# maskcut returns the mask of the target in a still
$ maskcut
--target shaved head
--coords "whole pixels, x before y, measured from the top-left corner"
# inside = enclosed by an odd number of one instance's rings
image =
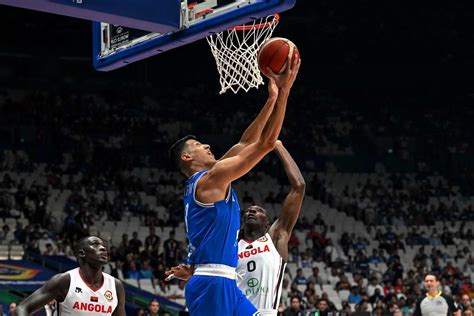
[[[100,239],[105,245],[105,243],[100,237],[94,236],[89,236],[81,238],[75,245],[74,248],[74,253],[76,257],[78,257],[78,253],[81,249],[82,250],[88,245],[91,238],[93,239],[95,238]]]

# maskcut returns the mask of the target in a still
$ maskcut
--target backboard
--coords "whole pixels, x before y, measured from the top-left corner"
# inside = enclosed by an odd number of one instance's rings
[[[258,18],[287,10],[293,7],[296,0],[229,0],[225,1],[211,0],[200,0],[200,2],[189,2],[194,0],[182,0],[180,4],[179,25],[175,30],[167,31],[162,31],[158,28],[150,25],[146,25],[140,29],[132,28],[122,24],[115,24],[103,22],[93,22],[93,49],[94,67],[101,71],[107,71],[119,68],[134,62],[195,41],[229,28],[247,23]]]

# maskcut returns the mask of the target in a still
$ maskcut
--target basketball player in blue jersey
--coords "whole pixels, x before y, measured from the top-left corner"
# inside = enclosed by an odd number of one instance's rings
[[[243,134],[239,143],[234,146],[219,160],[215,159],[208,144],[201,143],[193,136],[187,136],[177,141],[170,149],[170,157],[182,173],[188,177],[185,186],[184,199],[185,223],[189,244],[188,263],[195,266],[194,275],[186,285],[186,300],[191,316],[253,315],[258,311],[237,287],[236,276],[238,237],[240,225],[240,206],[230,183],[248,173],[267,153],[273,150],[279,135],[285,115],[287,100],[292,86],[296,78],[301,61],[297,55],[292,64],[281,74],[277,75],[269,71],[269,98],[260,113]],[[291,47],[288,60],[294,55]]]
[[[237,274],[239,275],[237,285],[262,315],[274,316],[278,314],[278,307],[280,300],[283,275],[288,259],[288,243],[294,226],[299,216],[305,192],[305,181],[296,163],[281,142],[277,141],[275,152],[282,162],[289,181],[292,186],[284,201],[278,219],[271,225],[265,209],[256,205],[248,207],[244,213],[242,229],[242,238],[239,242]],[[193,274],[193,267],[180,265],[165,273],[169,275],[173,274],[177,279],[188,280]]]

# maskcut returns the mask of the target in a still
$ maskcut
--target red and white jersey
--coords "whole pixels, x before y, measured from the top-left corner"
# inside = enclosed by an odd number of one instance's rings
[[[240,240],[238,246],[238,263],[237,272],[238,276],[237,280],[238,286],[243,293],[258,310],[263,315],[277,315],[277,309],[280,301],[283,276],[286,265],[273,243],[268,233],[251,243],[249,243],[244,240]]]
[[[80,267],[67,272],[70,276],[70,283],[68,292],[63,302],[59,303],[59,315],[89,316],[94,315],[111,315],[117,306],[118,304],[118,300],[114,277],[110,276],[109,274],[103,273],[103,283],[99,288],[95,289],[92,288],[85,282],[80,274]]]

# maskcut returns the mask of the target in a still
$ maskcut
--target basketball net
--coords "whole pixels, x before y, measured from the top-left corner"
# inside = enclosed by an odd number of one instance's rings
[[[246,93],[251,88],[255,88],[264,83],[262,76],[259,69],[257,57],[259,48],[264,42],[270,38],[279,20],[279,15],[275,14],[260,19],[254,20],[252,24],[240,26],[211,35],[207,39],[216,62],[217,68],[220,78],[221,91],[218,93],[223,94],[230,88],[235,94],[242,88]]]

